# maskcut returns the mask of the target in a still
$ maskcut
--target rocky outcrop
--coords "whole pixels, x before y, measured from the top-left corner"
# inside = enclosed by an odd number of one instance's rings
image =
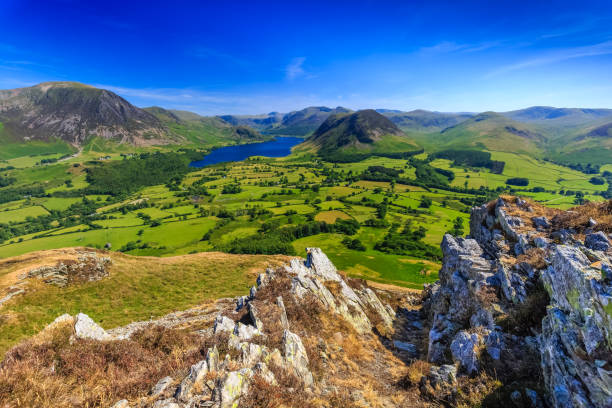
[[[94,252],[84,252],[79,254],[76,260],[70,260],[60,261],[54,266],[43,266],[30,270],[25,276],[25,278],[37,278],[46,283],[55,285],[60,287],[64,287],[72,283],[79,282],[84,282],[100,280],[109,275],[109,267],[112,263],[111,257],[99,256]]]
[[[292,329],[285,304],[289,300],[295,309],[297,304],[306,307],[313,302],[333,318],[342,320],[359,335],[373,334],[373,330],[392,331],[395,313],[391,307],[383,303],[372,289],[362,284],[349,284],[319,248],[308,248],[307,260],[295,259],[284,267],[276,270],[269,269],[257,278],[257,284],[249,291],[249,295],[236,299],[232,308],[227,300],[219,301],[209,307],[174,313],[154,321],[133,323],[125,327],[106,331],[85,314],[79,314],[75,317],[65,315],[57,319],[73,323],[74,331],[73,338],[100,341],[119,341],[128,339],[138,331],[150,326],[177,327],[208,322],[208,328],[196,331],[206,343],[214,342],[206,351],[205,357],[195,363],[180,377],[167,376],[159,379],[151,389],[146,399],[128,402],[124,400],[116,402],[117,407],[140,406],[165,407],[209,407],[222,408],[237,407],[253,385],[265,383],[275,386],[281,379],[276,376],[295,378],[295,385],[307,393],[313,393],[317,387],[325,387],[325,382],[319,384],[312,370],[312,358],[322,358],[307,347],[302,334],[321,330],[315,327]],[[342,342],[343,334],[337,333],[338,342]],[[328,347],[322,343],[321,351]]]
[[[541,345],[543,374],[553,403],[557,406],[596,407],[612,407],[612,285],[602,278],[602,268],[593,267],[591,262],[580,248],[560,245],[553,249],[551,265],[542,273],[542,278],[551,298],[551,306],[542,323]],[[598,262],[611,260],[606,257]]]
[[[608,238],[602,231],[591,232],[599,223],[594,219],[584,228],[592,230],[584,235],[575,230],[559,228],[555,229],[553,220],[561,218],[556,210],[546,209],[514,197],[505,197],[472,210],[469,237],[464,239],[445,235],[441,246],[444,258],[437,283],[426,288],[427,295],[426,306],[430,321],[428,360],[436,364],[457,364],[462,374],[475,375],[481,372],[495,372],[508,383],[519,384],[535,370],[540,373],[530,378],[542,377],[548,403],[556,407],[612,407],[612,288],[610,275],[612,260]],[[513,401],[528,400],[533,402],[532,406],[542,406],[543,401],[534,389],[516,389],[511,396]],[[436,373],[441,369],[431,369]]]

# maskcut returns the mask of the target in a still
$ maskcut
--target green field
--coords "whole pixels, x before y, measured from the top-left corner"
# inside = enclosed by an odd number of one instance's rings
[[[568,208],[576,204],[575,192],[580,192],[587,200],[602,200],[601,192],[608,189],[608,184],[596,185],[589,182],[590,175],[521,154],[494,151],[491,158],[505,162],[504,174],[494,174],[483,168],[454,167],[449,160],[436,159],[429,163],[431,167],[453,172],[454,177],[447,187],[430,187],[419,185],[416,166],[411,160],[374,157],[358,162],[334,164],[306,159],[300,154],[278,159],[255,158],[242,162],[216,165],[201,169],[192,169],[176,184],[145,185],[127,194],[93,194],[87,191],[86,168],[109,165],[122,157],[111,151],[112,159],[101,163],[89,161],[95,157],[102,141],[93,140],[81,155],[64,162],[40,166],[32,163],[32,157],[13,158],[25,165],[5,172],[14,182],[0,191],[17,188],[43,187],[45,194],[32,197],[14,196],[16,200],[0,203],[0,231],[5,231],[0,248],[0,257],[9,257],[37,250],[78,246],[105,247],[135,255],[170,256],[213,250],[236,250],[236,242],[252,240],[255,244],[272,231],[318,222],[334,225],[341,220],[355,221],[359,227],[355,234],[326,233],[294,238],[290,244],[291,252],[301,255],[305,246],[321,246],[339,267],[354,276],[416,288],[435,280],[440,261],[434,257],[428,260],[406,253],[386,253],[374,248],[393,229],[401,229],[410,221],[412,228],[424,227],[422,243],[437,247],[445,233],[452,231],[456,219],[463,219],[463,234],[467,233],[470,206],[490,196],[509,191],[505,180],[515,177],[527,177],[529,184],[512,192],[555,207]],[[364,179],[363,174],[375,167],[397,172],[399,182]],[[347,237],[361,243],[366,250],[350,249]],[[374,229],[367,225],[377,219],[384,224]],[[416,157],[426,161],[427,153]],[[570,189],[572,194],[559,194]],[[90,209],[81,209],[84,202]],[[227,186],[239,186],[230,191]],[[385,206],[384,215],[378,212]],[[44,216],[51,217],[43,223]],[[601,171],[612,168],[604,166]]]

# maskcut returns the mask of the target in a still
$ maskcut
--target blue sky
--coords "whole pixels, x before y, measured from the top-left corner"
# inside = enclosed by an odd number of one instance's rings
[[[285,112],[311,105],[343,106],[355,109],[376,107],[409,110],[418,108],[442,111],[502,111],[537,105],[568,107],[612,107],[612,1],[380,1],[192,1],[182,0],[166,1],[0,0],[0,88],[14,88],[52,80],[77,81],[111,89],[138,106],[158,106],[190,110],[203,114]]]

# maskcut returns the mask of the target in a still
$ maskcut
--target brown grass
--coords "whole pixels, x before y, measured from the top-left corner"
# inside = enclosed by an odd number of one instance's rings
[[[552,219],[553,229],[557,230],[564,229],[574,229],[581,234],[588,227],[588,223],[590,218],[594,219],[598,223],[594,228],[595,231],[603,231],[607,233],[612,232],[612,200],[605,202],[590,202],[580,206],[572,208],[565,212],[559,214]]]
[[[428,375],[431,367],[430,363],[424,360],[415,360],[407,366],[405,375],[400,382],[400,385],[405,388],[410,388],[410,387],[418,385],[422,377]]]
[[[543,269],[548,265],[545,259],[545,253],[543,249],[539,248],[529,248],[525,254],[522,254],[517,257],[517,263],[527,262],[527,263],[536,269]]]
[[[132,340],[104,342],[85,340],[68,341],[73,331],[71,325],[65,324],[46,331],[43,336],[36,337],[15,347],[8,352],[0,369],[0,405],[22,407],[106,407],[123,398],[128,399],[145,396],[152,386],[163,376],[184,373],[188,367],[203,358],[205,351],[200,336],[183,331],[152,327],[135,334]]]

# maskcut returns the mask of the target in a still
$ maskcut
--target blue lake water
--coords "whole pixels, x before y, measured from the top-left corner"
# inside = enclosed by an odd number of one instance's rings
[[[232,161],[241,161],[253,156],[278,157],[283,157],[289,155],[292,147],[304,141],[304,138],[292,137],[277,137],[273,140],[265,142],[222,147],[214,150],[201,160],[191,162],[189,166],[196,167],[202,167],[213,164]]]

